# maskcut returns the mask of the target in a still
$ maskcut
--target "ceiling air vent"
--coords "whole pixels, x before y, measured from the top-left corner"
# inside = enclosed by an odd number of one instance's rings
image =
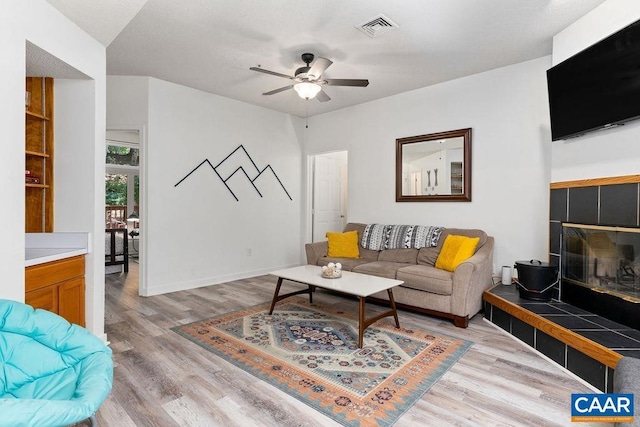
[[[400,27],[392,21],[387,17],[381,14],[355,27],[367,35],[372,38],[377,37],[389,31]]]

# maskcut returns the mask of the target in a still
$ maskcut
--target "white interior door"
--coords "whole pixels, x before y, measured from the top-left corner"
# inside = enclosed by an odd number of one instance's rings
[[[415,172],[411,173],[410,190],[410,195],[422,195],[422,173],[420,170],[419,172]]]
[[[327,231],[342,231],[344,224],[345,214],[343,210],[343,195],[345,186],[343,180],[343,165],[346,169],[346,151],[343,155],[345,159],[343,162],[334,155],[316,155],[314,161],[314,175],[312,220],[313,226],[313,241],[319,241],[324,240]]]

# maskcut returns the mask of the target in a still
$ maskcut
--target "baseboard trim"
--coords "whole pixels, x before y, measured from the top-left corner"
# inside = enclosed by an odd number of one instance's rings
[[[236,280],[240,280],[268,274],[272,271],[299,266],[300,264],[286,264],[288,265],[275,266],[249,271],[225,275],[215,276],[194,280],[167,284],[152,288],[147,288],[140,296],[147,297],[154,296],[174,292],[181,291],[203,287],[217,285]]]

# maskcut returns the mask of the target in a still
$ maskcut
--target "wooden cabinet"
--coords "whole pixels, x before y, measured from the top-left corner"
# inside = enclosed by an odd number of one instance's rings
[[[25,302],[35,308],[41,308],[58,314],[70,322],[85,327],[85,259],[84,254],[62,260],[26,267],[25,274]]]
[[[26,113],[25,139],[25,232],[53,232],[53,153],[54,149],[53,130],[53,78],[46,78],[26,77],[25,115]]]

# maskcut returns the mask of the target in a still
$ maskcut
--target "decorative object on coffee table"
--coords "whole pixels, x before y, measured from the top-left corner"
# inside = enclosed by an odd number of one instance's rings
[[[278,310],[270,316],[268,303],[173,328],[175,332],[217,355],[236,366],[272,385],[345,426],[391,426],[460,359],[473,344],[469,341],[431,332],[415,325],[404,324],[399,330],[389,319],[380,321],[365,331],[365,347],[358,349],[358,322],[354,302],[348,301],[337,306],[312,305],[302,298],[292,298],[278,305]]]
[[[322,277],[330,279],[334,279],[342,277],[342,267],[341,263],[335,263],[331,262],[321,268],[321,273]]]

